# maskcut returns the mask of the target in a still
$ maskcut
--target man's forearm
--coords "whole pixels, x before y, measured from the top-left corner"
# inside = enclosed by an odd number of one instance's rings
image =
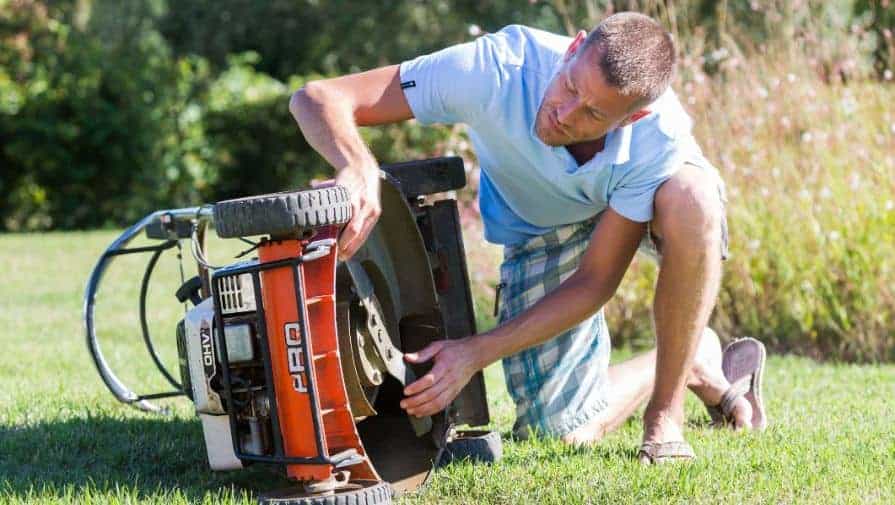
[[[608,283],[596,283],[588,277],[577,272],[530,308],[504,324],[490,331],[471,338],[479,359],[478,365],[480,369],[500,359],[545,342],[582,321],[599,310],[610,299],[617,285]]]
[[[350,166],[355,167],[376,167],[376,162],[363,140],[354,119],[352,104],[334,90],[311,83],[294,93],[290,102],[290,110],[307,142],[337,170]]]

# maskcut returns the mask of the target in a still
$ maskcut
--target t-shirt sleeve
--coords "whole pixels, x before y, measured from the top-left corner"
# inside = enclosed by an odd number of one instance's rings
[[[655,194],[661,184],[670,178],[676,170],[679,164],[680,150],[674,147],[669,147],[643,161],[632,166],[622,165],[614,168],[624,172],[616,186],[610,194],[609,201],[609,206],[619,214],[633,221],[640,222],[647,222],[653,219],[654,202]]]
[[[483,36],[475,41],[454,46],[404,62],[400,66],[401,86],[415,118],[423,124],[442,123],[473,123],[485,111],[500,85],[500,72],[496,54],[495,43],[491,36]]]

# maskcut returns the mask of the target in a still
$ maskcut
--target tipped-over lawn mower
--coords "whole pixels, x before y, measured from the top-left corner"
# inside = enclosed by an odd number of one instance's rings
[[[362,248],[348,262],[337,261],[336,242],[340,228],[351,217],[348,191],[336,186],[242,198],[201,207],[156,211],[129,228],[102,255],[88,280],[84,311],[88,347],[101,377],[116,399],[145,411],[161,411],[155,400],[186,395],[194,404],[203,429],[209,464],[213,470],[232,470],[258,463],[267,464],[299,484],[293,489],[260,495],[261,503],[390,503],[392,491],[412,490],[422,484],[440,458],[470,455],[488,459],[499,457],[500,439],[493,433],[457,434],[454,425],[482,425],[489,422],[483,377],[478,373],[446,411],[425,419],[409,416],[399,407],[403,386],[425,373],[428,367],[405,364],[403,353],[417,351],[436,340],[460,338],[475,333],[475,323],[456,200],[423,197],[464,187],[465,173],[460,158],[441,158],[383,166],[382,216]],[[138,394],[114,375],[101,351],[94,324],[95,299],[105,270],[114,259],[129,254],[149,254],[140,296],[140,323],[148,354],[173,390]],[[175,292],[179,302],[193,304],[175,330],[181,380],[164,367],[148,331],[146,293],[160,254],[186,241],[190,244],[198,273]],[[205,236],[210,223],[219,237],[250,241],[252,258],[217,267],[208,263]],[[140,233],[157,243],[143,247],[126,247]]]

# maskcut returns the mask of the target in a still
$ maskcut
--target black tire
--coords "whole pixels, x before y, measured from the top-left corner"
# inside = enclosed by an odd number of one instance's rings
[[[460,431],[452,441],[448,442],[439,461],[439,466],[443,466],[455,461],[469,460],[479,463],[492,463],[498,461],[502,456],[502,441],[499,433],[494,431]]]
[[[324,188],[268,194],[222,201],[214,205],[214,222],[216,231],[219,237],[226,238],[260,235],[270,235],[276,237],[287,237],[301,235],[317,227],[347,223],[351,217],[351,206],[349,192],[342,185]]]
[[[296,490],[287,490],[265,493],[258,497],[258,505],[391,505],[392,488],[387,482],[377,481],[358,481],[349,482],[350,488],[338,490],[329,495],[308,496]]]

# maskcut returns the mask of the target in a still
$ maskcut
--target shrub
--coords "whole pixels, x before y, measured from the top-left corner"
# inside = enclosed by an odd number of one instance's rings
[[[0,108],[0,135],[2,139],[3,189],[11,195],[4,209],[3,226],[11,230],[85,227],[132,221],[162,201],[194,201],[193,175],[202,171],[190,165],[202,139],[190,137],[189,102],[204,70],[200,60],[188,58],[173,61],[163,41],[151,30],[143,29],[138,16],[131,27],[122,19],[124,31],[118,38],[73,25],[71,9],[47,7],[37,2],[20,2],[2,13],[4,40],[21,41],[17,44],[3,44],[0,84],[5,97]]]

